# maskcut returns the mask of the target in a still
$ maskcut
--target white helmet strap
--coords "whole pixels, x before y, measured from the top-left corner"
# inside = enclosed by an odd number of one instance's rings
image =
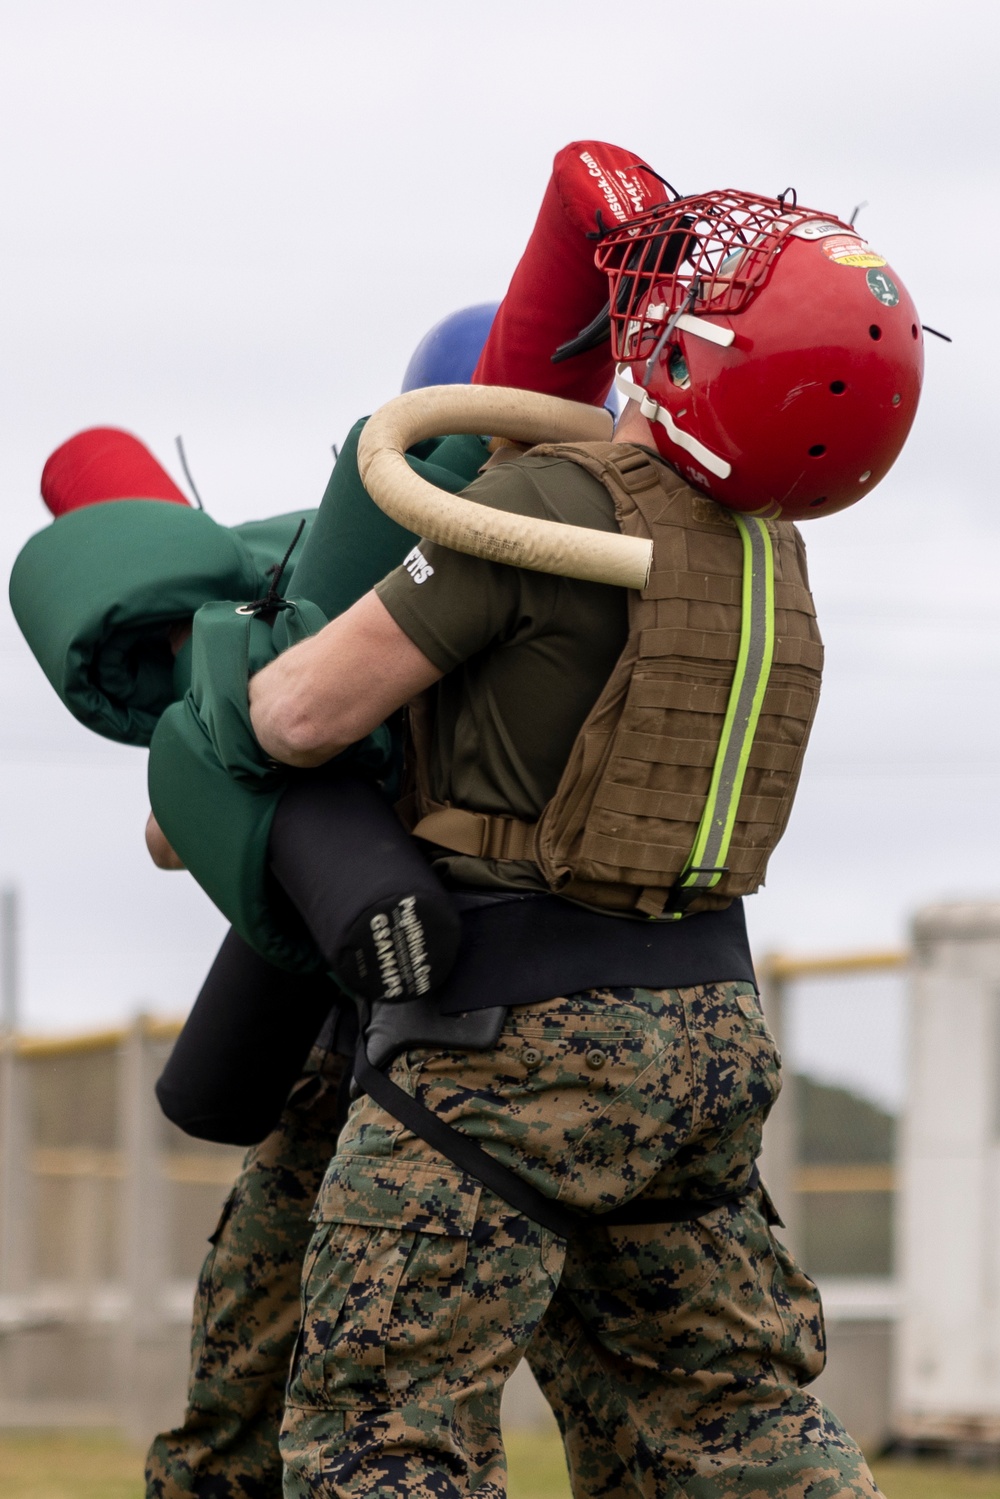
[[[692,435],[683,431],[676,423],[668,410],[661,406],[641,387],[622,372],[630,367],[624,363],[617,366],[615,385],[622,394],[638,403],[641,414],[648,420],[657,422],[664,427],[672,442],[692,456],[701,466],[720,479],[727,479],[733,470],[731,464],[713,452]]]

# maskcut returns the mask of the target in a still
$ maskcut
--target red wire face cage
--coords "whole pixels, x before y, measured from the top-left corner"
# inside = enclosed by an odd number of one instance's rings
[[[612,345],[616,360],[631,370],[631,381],[621,369],[619,383],[652,422],[657,448],[692,484],[734,510],[800,519],[843,509],[867,494],[891,467],[912,425],[921,386],[924,345],[917,311],[897,275],[848,223],[787,201],[726,190],[665,204],[605,235],[596,252],[597,265],[609,275]]]

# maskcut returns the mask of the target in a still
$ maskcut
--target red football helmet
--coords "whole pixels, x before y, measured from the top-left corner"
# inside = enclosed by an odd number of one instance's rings
[[[610,275],[612,338],[622,392],[637,400],[653,426],[657,448],[688,481],[727,507],[768,517],[803,518],[831,513],[862,499],[888,471],[905,441],[915,414],[922,379],[923,343],[919,316],[907,291],[883,258],[847,223],[788,201],[726,190],[664,204],[610,231],[600,242],[596,263]]]

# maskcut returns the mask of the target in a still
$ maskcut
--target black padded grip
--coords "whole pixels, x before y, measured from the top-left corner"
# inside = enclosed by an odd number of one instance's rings
[[[378,788],[355,776],[310,772],[298,777],[288,788],[275,814],[269,845],[270,869],[301,915],[335,978],[367,1000],[407,1001],[429,995],[447,979],[457,955],[461,926],[454,904]]]
[[[353,1030],[354,1009],[326,975],[301,976],[276,967],[251,948],[234,930],[226,937],[156,1085],[156,1095],[165,1116],[191,1137],[242,1146],[260,1143],[276,1125],[286,1101],[333,1006],[341,1006],[343,1021]]]

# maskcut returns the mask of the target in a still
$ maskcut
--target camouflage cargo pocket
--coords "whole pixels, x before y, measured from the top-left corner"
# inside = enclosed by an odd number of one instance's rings
[[[313,1211],[316,1228],[304,1268],[303,1320],[293,1361],[288,1398],[293,1405],[331,1407],[352,1403],[361,1389],[387,1400],[394,1381],[390,1367],[420,1363],[425,1370],[446,1360],[462,1300],[468,1244],[475,1223],[481,1187],[455,1168],[373,1157],[340,1156],[332,1162]]]
[[[776,1267],[771,1286],[771,1294],[785,1332],[782,1354],[783,1363],[794,1371],[800,1385],[808,1385],[821,1374],[826,1364],[827,1348],[825,1321],[820,1293],[814,1281],[808,1276],[769,1226],[768,1232]]]
[[[208,1239],[209,1248],[199,1273],[193,1312],[192,1329],[191,1362],[189,1373],[189,1398],[196,1399],[198,1382],[204,1375],[207,1347],[211,1340],[210,1324],[212,1320],[215,1300],[220,1289],[220,1270],[224,1271],[224,1266],[219,1266],[218,1262],[225,1259],[219,1248],[237,1202],[240,1186],[234,1185],[223,1203],[216,1226]]]

